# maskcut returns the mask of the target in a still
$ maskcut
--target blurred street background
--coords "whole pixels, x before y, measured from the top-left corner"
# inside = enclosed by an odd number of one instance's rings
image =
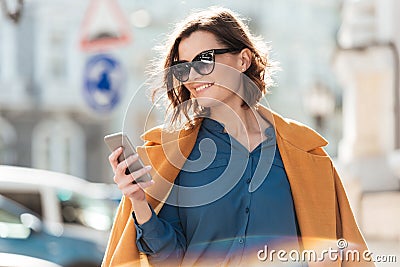
[[[271,59],[279,61],[282,70],[275,75],[276,85],[266,97],[271,108],[286,117],[297,120],[314,128],[330,142],[326,150],[334,160],[343,181],[358,222],[373,252],[382,255],[395,255],[398,263],[377,263],[377,266],[398,266],[400,259],[400,103],[399,61],[400,33],[400,0],[288,0],[210,1],[172,0],[166,1],[144,0],[0,0],[0,164],[52,171],[40,173],[30,169],[0,169],[0,195],[8,199],[0,202],[0,252],[23,254],[22,243],[13,243],[12,247],[21,246],[21,251],[5,249],[9,243],[4,242],[11,233],[18,233],[10,239],[27,239],[30,235],[20,230],[7,230],[11,223],[17,225],[25,207],[34,212],[35,217],[29,219],[31,232],[45,231],[32,228],[38,218],[50,237],[59,237],[75,231],[77,236],[90,228],[107,236],[120,195],[112,185],[112,172],[107,159],[109,152],[103,141],[104,135],[128,129],[134,145],[141,145],[140,133],[159,122],[159,114],[148,116],[148,108],[151,104],[144,86],[146,68],[156,55],[152,48],[162,42],[176,23],[189,14],[191,10],[216,5],[230,8],[246,18],[252,32],[263,37],[272,48]],[[14,208],[16,222],[11,219],[11,211],[1,213],[1,205],[8,201],[24,206]],[[104,253],[105,239],[98,236],[98,240],[85,240],[94,243],[99,254]],[[90,259],[80,258],[80,267],[99,262],[99,255]],[[61,211],[48,211],[48,201],[56,202]],[[46,177],[47,181],[54,179],[50,187],[38,177]],[[84,180],[87,184],[78,184],[76,177]],[[132,99],[133,104],[129,108],[129,117],[125,113]],[[77,230],[74,225],[85,227]],[[67,261],[55,263],[66,265]],[[14,179],[22,184],[13,184]],[[37,191],[28,191],[36,186]]]

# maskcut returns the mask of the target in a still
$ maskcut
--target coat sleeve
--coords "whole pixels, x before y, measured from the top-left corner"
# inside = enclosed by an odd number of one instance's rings
[[[365,267],[371,267],[375,266],[372,259],[371,254],[368,250],[368,248],[359,228],[350,206],[344,187],[335,167],[332,164],[333,170],[335,187],[337,204],[336,218],[337,232],[337,239],[343,239],[343,245],[347,243],[347,247],[344,251],[345,254],[341,266],[346,267],[360,266]],[[354,261],[352,255],[356,255]],[[359,254],[359,261],[358,257]]]
[[[131,216],[132,210],[131,201],[123,196],[123,197],[117,211],[111,231],[107,247],[101,267],[117,267],[140,266],[149,266],[147,256],[139,251],[136,245],[136,230],[133,219]]]

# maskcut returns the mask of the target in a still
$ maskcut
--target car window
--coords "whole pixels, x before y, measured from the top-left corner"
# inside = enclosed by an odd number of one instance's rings
[[[116,210],[117,206],[117,202],[107,199],[96,199],[87,197],[83,195],[79,194],[66,190],[59,190],[57,193],[58,198],[60,201],[62,211],[62,215],[64,223],[74,223],[90,227],[99,230],[108,230],[111,228],[113,220]]]
[[[30,229],[29,229],[22,224],[20,218],[15,214],[13,214],[7,211],[0,207],[0,238],[12,238],[23,239],[27,238],[30,234]]]
[[[19,217],[8,212],[0,208],[0,222],[11,223],[20,223],[20,221]]]
[[[41,218],[43,216],[42,213],[41,196],[39,192],[4,192],[0,189],[0,194],[5,196],[6,197],[19,203],[35,213]]]

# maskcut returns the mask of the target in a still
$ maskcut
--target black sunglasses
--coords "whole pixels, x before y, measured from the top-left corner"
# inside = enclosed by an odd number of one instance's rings
[[[215,54],[222,54],[234,52],[238,52],[239,50],[231,48],[227,48],[225,49],[212,49],[204,51],[200,53],[190,62],[182,60],[180,61],[176,61],[172,62],[171,66],[171,70],[176,79],[182,82],[186,82],[189,78],[191,68],[193,67],[196,72],[202,75],[206,75],[210,74],[214,70],[215,64]]]

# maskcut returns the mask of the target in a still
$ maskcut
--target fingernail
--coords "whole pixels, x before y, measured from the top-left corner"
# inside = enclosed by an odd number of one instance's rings
[[[146,170],[148,170],[152,169],[152,166],[151,165],[147,165],[146,167],[145,165]]]
[[[138,158],[138,154],[134,154],[133,156],[132,154],[132,158],[135,158],[133,159]]]

